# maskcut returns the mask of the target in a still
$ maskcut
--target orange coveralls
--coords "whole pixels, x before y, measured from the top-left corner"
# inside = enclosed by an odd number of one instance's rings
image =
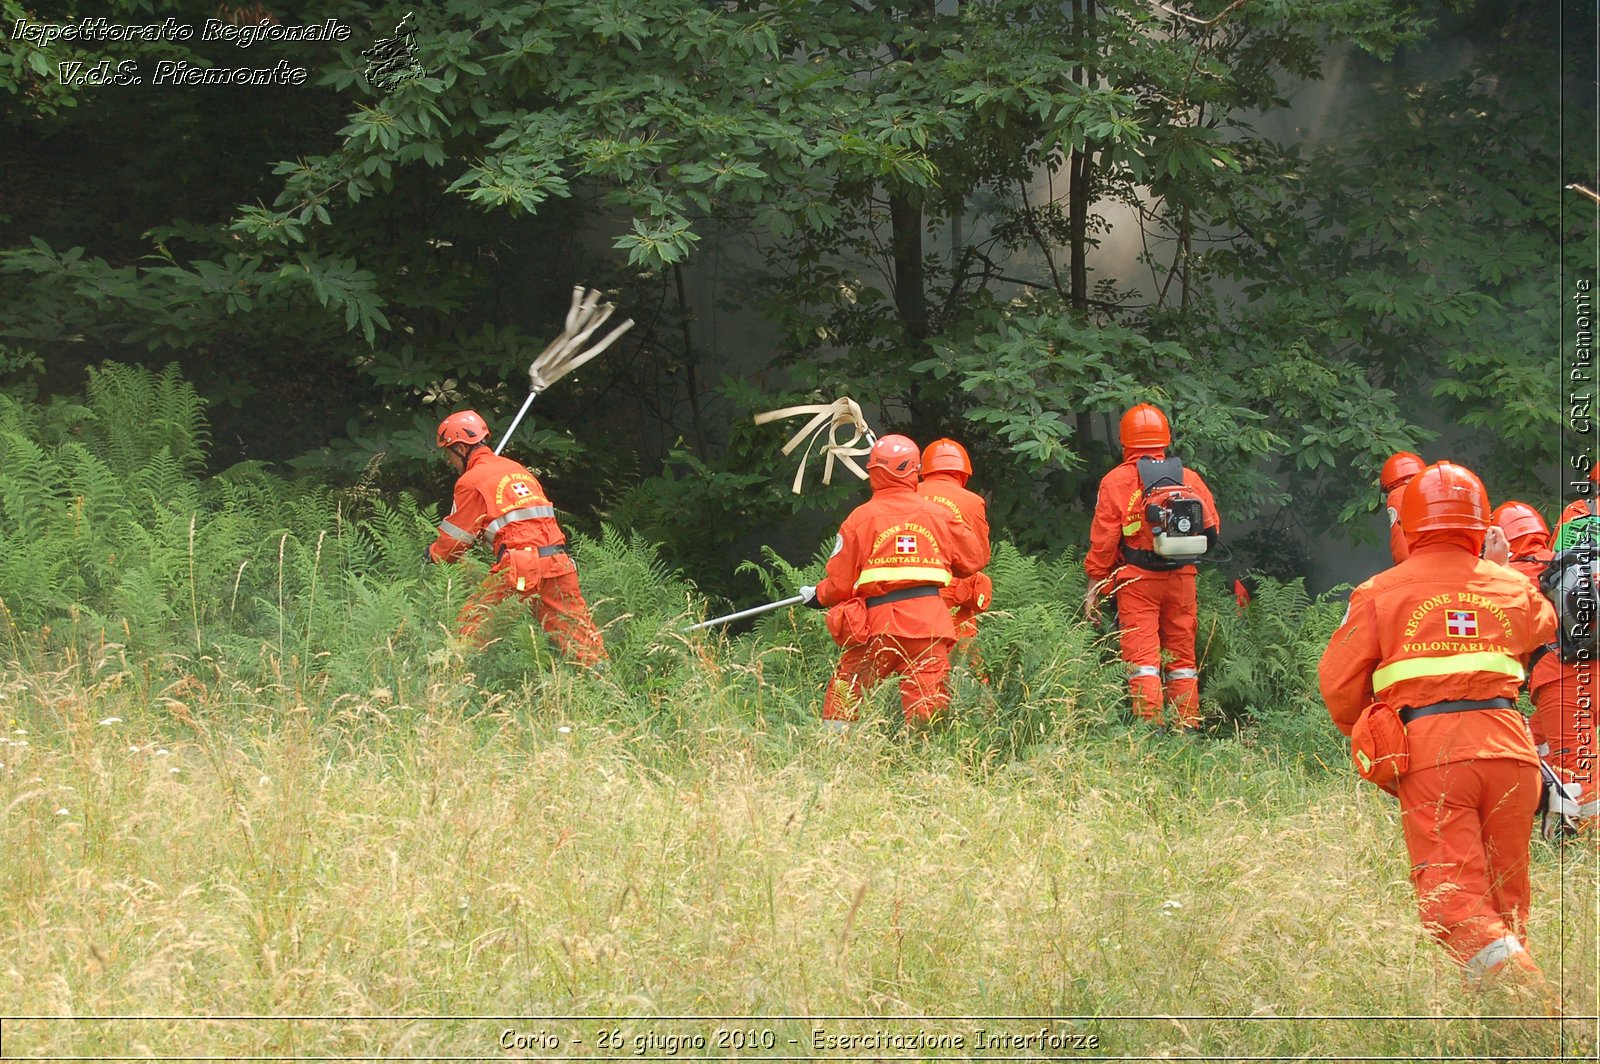
[[[1592,498],[1580,498],[1572,501],[1564,508],[1555,524],[1551,534],[1552,545],[1559,536],[1564,525],[1570,521],[1583,516],[1594,516],[1600,509],[1600,505]]]
[[[867,687],[890,675],[898,675],[903,712],[907,725],[925,722],[944,709],[949,699],[944,683],[955,632],[950,613],[939,592],[955,579],[979,572],[989,552],[970,527],[952,517],[948,510],[919,496],[911,484],[893,483],[880,488],[845,519],[816,595],[821,605],[865,615],[854,631],[835,633],[843,652],[825,694],[823,720],[851,721],[856,719],[858,701]],[[913,595],[880,604],[872,600],[908,590]]]
[[[1386,511],[1389,523],[1389,542],[1392,559],[1396,565],[1408,557],[1408,545],[1399,520],[1400,500],[1407,484],[1402,484],[1388,491],[1386,498]]]
[[[1540,576],[1553,558],[1553,553],[1547,549],[1534,549],[1521,544],[1529,537],[1519,537],[1519,542],[1511,544],[1511,554],[1507,566],[1526,576],[1537,585]]]
[[[1196,651],[1197,616],[1196,569],[1193,564],[1170,570],[1151,570],[1129,562],[1127,550],[1153,552],[1154,540],[1144,513],[1144,491],[1137,465],[1138,457],[1165,458],[1161,450],[1132,451],[1102,479],[1090,531],[1090,548],[1084,560],[1090,587],[1112,577],[1119,623],[1121,655],[1130,669],[1129,686],[1133,711],[1140,717],[1162,724],[1163,693],[1181,726],[1198,727],[1200,720]],[[1205,528],[1219,533],[1220,521],[1210,489],[1196,472],[1184,468],[1184,489],[1202,502]],[[1169,659],[1166,669],[1161,668],[1163,650]]]
[[[1533,666],[1529,682],[1530,698],[1535,708],[1530,726],[1541,756],[1564,783],[1581,783],[1582,790],[1577,800],[1582,808],[1582,826],[1592,830],[1600,825],[1600,799],[1595,778],[1596,757],[1595,706],[1594,700],[1596,661],[1562,662],[1557,645],[1551,643]]]
[[[990,534],[984,498],[968,489],[949,473],[939,472],[926,476],[918,486],[918,494],[947,508],[955,519],[969,526],[982,544],[983,567],[987,565],[990,558]],[[973,575],[955,579],[941,591],[941,598],[952,609],[957,647],[973,647],[971,654],[973,665],[977,664],[976,650],[972,643],[977,631],[976,616],[990,607],[992,596],[992,583],[986,575],[980,572]]]
[[[1553,607],[1524,576],[1476,557],[1466,534],[1433,532],[1412,536],[1408,560],[1367,580],[1352,592],[1346,618],[1332,638],[1319,664],[1320,690],[1334,724],[1347,736],[1364,708],[1376,698],[1402,710],[1435,708],[1406,722],[1411,761],[1397,785],[1412,879],[1423,924],[1470,973],[1480,975],[1508,961],[1536,971],[1520,939],[1530,906],[1528,866],[1531,824],[1542,793],[1538,761],[1525,721],[1514,705],[1527,656],[1556,633]],[[1495,700],[1498,708],[1446,704]]]
[[[483,585],[462,607],[458,619],[462,636],[484,645],[478,633],[495,605],[514,593],[525,601],[560,652],[582,664],[591,665],[606,659],[604,647],[580,590],[574,561],[565,549],[565,538],[554,517],[554,509],[537,479],[522,465],[480,446],[468,455],[466,468],[455,484],[453,512],[438,526],[440,535],[428,549],[428,557],[435,562],[454,561],[481,536],[491,538],[497,559]]]

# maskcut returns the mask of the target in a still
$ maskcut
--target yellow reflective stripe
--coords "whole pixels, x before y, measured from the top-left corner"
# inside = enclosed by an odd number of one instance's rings
[[[951,583],[952,578],[949,571],[941,568],[924,566],[881,566],[864,569],[858,577],[854,586],[858,588],[865,584],[883,582],[912,582],[932,584],[943,586]]]
[[[1137,533],[1141,527],[1141,522],[1136,521],[1131,524],[1125,525],[1121,529],[1123,537],[1131,537]]]
[[[1393,684],[1404,680],[1478,672],[1502,673],[1520,681],[1524,676],[1522,665],[1511,656],[1495,652],[1473,652],[1445,656],[1412,658],[1391,663],[1376,670],[1373,675],[1374,692],[1380,692]]]

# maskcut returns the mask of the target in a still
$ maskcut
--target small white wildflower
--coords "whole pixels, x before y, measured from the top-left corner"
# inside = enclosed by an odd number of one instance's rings
[[[21,747],[27,747],[30,743],[26,740],[13,740],[10,745]]]
[[[170,752],[164,748],[160,748],[155,751],[155,756],[160,757],[165,757],[170,755]]]
[[[70,812],[66,807],[57,809],[55,815],[60,816],[69,816]]]
[[[18,735],[24,735],[28,734],[26,729],[22,728],[17,728],[13,730],[13,734]]]
[[[136,754],[140,752],[140,747],[136,745],[131,745],[128,749],[130,753]]]
[[[99,720],[99,726],[104,727],[110,726],[115,724],[122,723],[122,718],[114,716]]]
[[[258,779],[258,786],[267,786],[270,782],[270,777],[263,775]]]
[[[179,767],[174,767],[169,770],[169,774],[174,775],[178,775],[181,771]]]
[[[572,727],[563,725],[558,727],[558,733],[565,734],[570,734],[572,731]]]
[[[1171,915],[1173,911],[1182,908],[1182,902],[1174,899],[1170,899],[1162,903],[1162,915]]]

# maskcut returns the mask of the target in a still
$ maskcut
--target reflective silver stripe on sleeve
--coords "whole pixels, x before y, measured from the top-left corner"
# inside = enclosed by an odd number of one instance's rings
[[[485,529],[485,534],[492,536],[509,524],[518,521],[542,518],[554,518],[555,512],[552,506],[537,506],[515,509],[488,523]]]
[[[1160,669],[1156,666],[1137,666],[1132,668],[1129,674],[1131,678],[1135,678],[1147,676],[1156,677],[1160,675]]]
[[[470,544],[474,542],[476,537],[466,532],[448,521],[441,521],[438,528],[441,533],[463,542]]]
[[[1193,668],[1179,668],[1169,670],[1164,673],[1165,678],[1169,680],[1191,679],[1195,679],[1199,676],[1197,670]]]

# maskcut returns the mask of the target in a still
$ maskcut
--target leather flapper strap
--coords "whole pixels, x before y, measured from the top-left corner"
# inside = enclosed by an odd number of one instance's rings
[[[586,290],[580,285],[575,288],[563,331],[534,359],[529,368],[530,388],[533,393],[543,392],[558,379],[601,353],[634,324],[629,318],[586,349],[595,333],[614,313],[615,307],[611,303],[600,304],[600,290]]]
[[[807,461],[818,442],[826,438],[820,449],[824,462],[822,484],[830,484],[835,461],[861,479],[868,479],[868,473],[854,459],[869,455],[875,439],[858,404],[846,396],[832,403],[797,405],[755,415],[754,423],[759,426],[770,422],[798,416],[809,416],[809,421],[781,448],[785,457],[805,442],[806,447],[792,485],[793,494],[801,494]],[[848,438],[841,439],[840,434],[845,429],[851,430]]]

